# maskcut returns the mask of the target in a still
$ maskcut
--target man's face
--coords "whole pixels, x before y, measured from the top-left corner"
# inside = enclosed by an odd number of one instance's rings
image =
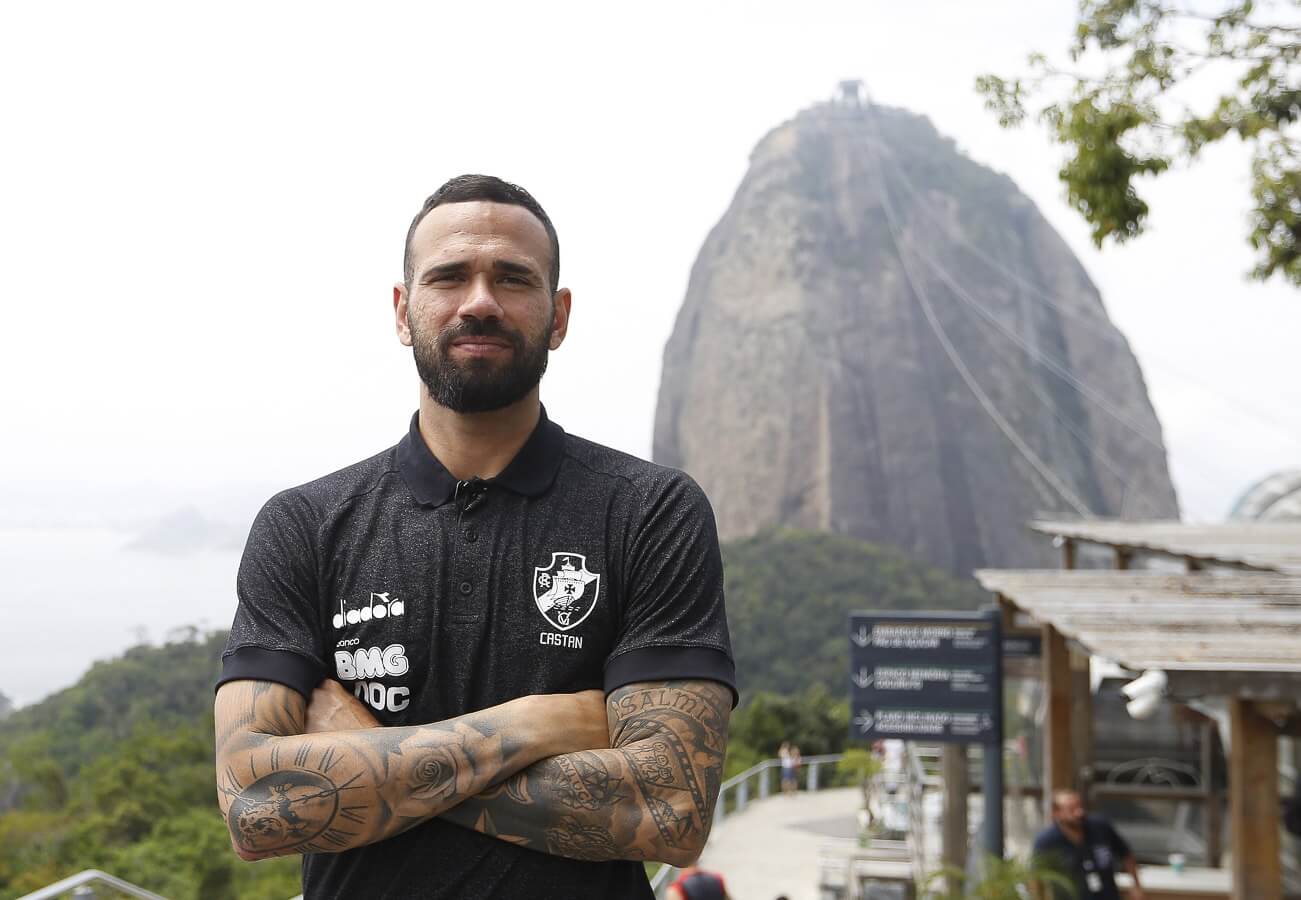
[[[427,213],[411,238],[412,278],[410,285],[395,285],[394,298],[398,332],[401,342],[412,347],[418,372],[434,402],[460,413],[488,412],[519,402],[535,389],[545,369],[549,350],[558,348],[565,337],[570,303],[569,290],[550,291],[551,246],[543,224],[523,207],[487,202],[468,202],[442,205]]]
[[[1085,817],[1085,812],[1082,800],[1078,793],[1068,792],[1057,797],[1054,809],[1054,819],[1060,824],[1075,828],[1082,827]]]

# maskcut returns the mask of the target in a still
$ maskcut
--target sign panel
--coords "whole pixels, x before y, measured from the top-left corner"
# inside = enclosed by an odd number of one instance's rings
[[[1037,635],[1021,635],[1004,636],[1002,640],[1004,658],[1037,658],[1041,656],[1041,637]]]
[[[851,736],[859,741],[892,738],[948,742],[999,742],[1001,738],[1001,623],[996,613],[900,614],[854,613],[849,619],[850,654]]]

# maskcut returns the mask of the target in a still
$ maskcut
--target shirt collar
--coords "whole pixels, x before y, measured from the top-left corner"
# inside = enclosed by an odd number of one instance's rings
[[[538,423],[521,449],[502,472],[487,482],[527,497],[536,497],[546,492],[554,481],[563,458],[564,433],[560,426],[550,421],[542,407]],[[401,476],[418,502],[430,506],[441,506],[454,497],[457,480],[430,451],[420,432],[417,412],[413,415],[407,435],[402,438],[397,447],[397,461]]]

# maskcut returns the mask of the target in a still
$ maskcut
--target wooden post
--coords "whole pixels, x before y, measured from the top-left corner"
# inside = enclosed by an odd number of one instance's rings
[[[1076,543],[1070,539],[1064,539],[1061,547],[1062,551],[1062,568],[1066,570],[1072,570],[1076,568]]]
[[[1051,820],[1052,795],[1055,791],[1075,788],[1072,734],[1072,695],[1070,653],[1065,638],[1050,625],[1043,625],[1042,630],[1042,665],[1046,710],[1044,721],[1044,792],[1043,797],[1045,821]]]
[[[942,862],[945,867],[960,871],[966,871],[968,849],[968,800],[970,792],[968,750],[965,744],[947,743],[942,748],[942,776],[944,784],[944,818],[942,824]],[[948,880],[950,895],[957,896],[960,892],[960,884],[955,877]]]
[[[1205,793],[1204,810],[1204,819],[1206,835],[1206,866],[1212,868],[1221,868],[1221,820],[1219,799],[1215,784],[1214,771],[1214,755],[1217,736],[1217,730],[1214,721],[1208,720],[1203,722],[1200,735],[1201,749],[1201,768]]]
[[[1129,570],[1133,556],[1133,552],[1130,548],[1116,547],[1114,555],[1114,568],[1117,570]]]
[[[1280,900],[1282,893],[1281,861],[1280,854],[1277,732],[1272,722],[1261,715],[1250,701],[1235,697],[1230,699],[1231,731],[1229,770],[1230,810],[1229,828],[1232,844],[1232,896],[1237,900]]]
[[[1092,694],[1090,688],[1090,657],[1087,652],[1073,649],[1069,653],[1071,666],[1072,734],[1072,782],[1087,804],[1091,805],[1090,789],[1093,779],[1093,751]]]

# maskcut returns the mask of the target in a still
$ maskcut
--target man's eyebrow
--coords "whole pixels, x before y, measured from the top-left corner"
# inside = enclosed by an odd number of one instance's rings
[[[464,272],[468,267],[466,263],[462,262],[450,262],[446,263],[430,266],[421,273],[421,280],[426,280],[438,276],[458,274]]]
[[[493,265],[494,269],[501,273],[518,275],[524,275],[536,278],[540,277],[537,271],[532,267],[528,265],[507,260],[500,260],[494,260]]]

